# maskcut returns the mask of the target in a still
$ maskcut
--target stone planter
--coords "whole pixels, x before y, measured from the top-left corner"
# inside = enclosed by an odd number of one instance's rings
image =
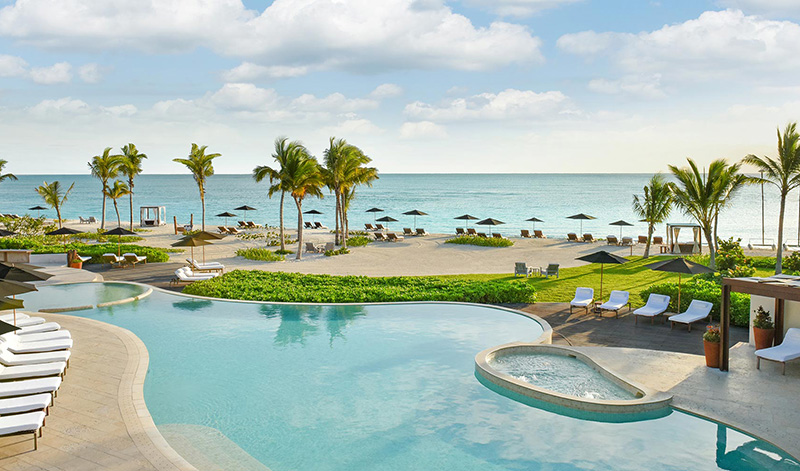
[[[703,342],[704,346],[704,350],[706,362],[707,367],[714,368],[719,368],[720,358],[720,342],[709,342],[705,340]]]
[[[753,330],[754,335],[755,349],[759,350],[767,348],[772,347],[774,338],[775,329],[763,329],[754,327]]]

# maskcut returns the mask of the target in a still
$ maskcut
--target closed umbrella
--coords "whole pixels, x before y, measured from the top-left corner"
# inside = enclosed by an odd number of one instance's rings
[[[226,212],[221,213],[216,215],[216,217],[220,217],[225,218],[225,224],[227,227],[227,219],[230,217],[236,217],[236,215],[226,211]]]
[[[600,294],[599,299],[602,300],[603,296],[603,280],[604,264],[620,264],[627,263],[629,260],[603,250],[602,250],[576,258],[578,260],[594,263],[601,263]]]
[[[247,211],[254,211],[257,209],[248,205],[244,205],[233,209],[239,211],[244,211],[244,217],[246,222],[247,219]]]
[[[425,216],[429,214],[416,209],[413,210],[402,213],[405,215],[413,215],[414,217],[414,228],[416,231],[416,217],[419,216]]]
[[[126,235],[135,235],[135,232],[125,229],[121,227],[117,227],[104,233],[106,235],[112,236],[114,235],[118,236],[118,256],[120,256],[121,248],[121,236]]]
[[[386,227],[388,230],[388,223],[392,222],[396,222],[399,221],[389,216],[384,216],[384,217],[377,219],[376,222],[383,222],[387,223],[387,227]]]
[[[495,226],[505,224],[505,223],[496,219],[490,218],[488,218],[475,223],[479,225],[484,225]]]
[[[468,229],[469,220],[478,220],[479,218],[472,216],[468,214],[466,214],[453,218],[457,220],[462,220],[466,221],[466,225]]]
[[[676,273],[679,275],[678,286],[678,299],[677,310],[679,314],[681,310],[681,278],[682,274],[694,275],[706,273],[714,273],[714,270],[706,266],[693,262],[689,261],[682,257],[678,257],[667,260],[646,265],[646,267],[652,270]]]
[[[63,241],[64,246],[66,246],[66,236],[69,235],[79,234],[83,231],[72,229],[67,227],[63,227],[56,230],[48,232],[45,234],[52,236],[60,235],[64,236]]]
[[[308,214],[312,215],[312,223],[315,223],[315,216],[323,214],[323,213],[317,210],[313,209],[307,211],[305,211],[304,214]]]
[[[374,207],[367,210],[366,211],[366,212],[371,213],[373,213],[373,216],[374,222],[378,222],[377,221],[375,218],[377,217],[377,213],[382,212],[385,210],[375,207]]]
[[[199,238],[195,238],[191,236],[187,236],[176,242],[170,245],[176,247],[190,247],[191,253],[191,257],[194,261],[193,248],[196,247],[208,245],[211,245],[211,243],[205,240]]]
[[[584,220],[590,220],[597,219],[594,217],[583,213],[579,213],[568,217],[570,219],[580,220],[581,221],[580,226],[580,231],[582,235],[583,231],[582,225]]]
[[[531,222],[532,222],[532,230],[535,230],[535,223],[538,222],[545,222],[535,217],[531,217],[531,218],[525,220]]]

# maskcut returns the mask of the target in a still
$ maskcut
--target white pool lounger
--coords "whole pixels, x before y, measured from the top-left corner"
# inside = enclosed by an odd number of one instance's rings
[[[3,346],[9,351],[16,354],[49,352],[70,349],[73,345],[72,339],[57,339],[55,340],[39,341],[23,342],[19,341],[13,342],[2,342]]]
[[[575,294],[574,299],[570,301],[570,313],[572,313],[572,308],[576,307],[585,308],[587,315],[589,310],[589,305],[593,302],[593,298],[594,294],[593,288],[578,287]]]
[[[66,362],[59,362],[42,363],[30,365],[6,366],[0,364],[0,381],[45,377],[54,376],[63,376],[66,368]]]
[[[48,393],[43,393],[32,395],[12,398],[0,399],[0,416],[5,416],[9,414],[15,414],[33,411],[43,411],[47,413],[49,408],[52,403],[52,396]]]
[[[652,324],[654,318],[659,315],[662,315],[668,308],[670,300],[669,296],[653,293],[651,293],[648,298],[646,305],[634,311],[635,324],[638,324],[638,316],[650,317]]]
[[[46,332],[57,331],[61,329],[60,323],[52,322],[44,322],[46,323],[23,327],[19,330],[14,332],[18,335],[24,335],[40,333]]]
[[[600,314],[604,311],[611,311],[615,312],[615,316],[618,317],[619,311],[627,305],[630,312],[629,292],[625,291],[614,290],[610,293],[608,301],[598,306]]]
[[[42,411],[36,411],[23,414],[0,417],[0,436],[21,435],[31,433],[34,439],[34,450],[38,450],[38,437],[41,436],[41,430],[44,424],[46,414]]]
[[[60,330],[56,331],[43,332],[20,335],[16,334],[16,331],[0,335],[0,342],[21,343],[67,339],[71,339],[71,333],[67,330]]]
[[[689,333],[691,330],[691,323],[699,321],[708,318],[710,322],[710,314],[713,304],[709,302],[694,299],[685,312],[671,316],[667,319],[670,321],[671,329],[673,328],[675,323],[687,324]]]
[[[41,393],[51,393],[55,397],[62,381],[61,377],[49,377],[47,378],[41,378],[24,380],[7,382],[0,383],[0,397],[4,398],[31,395]]]
[[[39,353],[17,354],[11,352],[7,350],[0,343],[0,363],[7,366],[31,365],[38,364],[56,362],[65,362],[69,367],[69,361],[71,352],[67,350]]]
[[[757,358],[757,369],[760,369],[760,361],[763,359],[778,362],[782,364],[782,374],[785,375],[786,362],[800,358],[800,328],[789,328],[786,333],[783,342],[779,345],[772,347],[759,350],[756,350],[755,354]]]

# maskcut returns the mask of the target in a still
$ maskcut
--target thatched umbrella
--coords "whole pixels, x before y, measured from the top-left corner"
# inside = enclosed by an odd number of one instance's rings
[[[603,296],[603,274],[604,264],[620,264],[627,263],[629,260],[603,250],[602,250],[576,258],[576,260],[580,260],[592,263],[601,263],[600,294],[599,299],[602,300]]]
[[[416,209],[413,210],[402,213],[405,215],[413,215],[414,217],[414,228],[416,231],[416,217],[419,216],[425,216],[429,214]]]
[[[580,229],[581,235],[583,231],[582,226],[584,220],[590,220],[597,219],[593,216],[591,216],[583,213],[579,213],[568,217],[566,218],[572,219],[579,220],[581,221],[580,225]]]
[[[681,257],[667,260],[646,265],[646,267],[656,271],[661,271],[679,274],[678,285],[678,291],[677,312],[680,313],[681,307],[681,278],[682,274],[694,275],[706,273],[712,273],[715,271],[704,265],[689,261]]]
[[[187,236],[176,242],[170,245],[176,247],[190,247],[192,260],[194,260],[193,252],[193,248],[196,247],[208,245],[212,245],[211,243],[203,239],[197,238],[191,236]]]

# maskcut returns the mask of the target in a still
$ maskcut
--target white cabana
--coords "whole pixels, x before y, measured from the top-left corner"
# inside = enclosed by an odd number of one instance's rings
[[[166,214],[164,206],[140,206],[140,227],[146,227],[166,225]]]
[[[698,224],[690,223],[666,223],[667,243],[669,248],[669,252],[673,254],[682,254],[687,255],[700,253],[702,245],[701,232],[701,228]],[[684,234],[690,233],[692,237],[691,241],[683,242],[679,242],[679,236],[685,228]]]

